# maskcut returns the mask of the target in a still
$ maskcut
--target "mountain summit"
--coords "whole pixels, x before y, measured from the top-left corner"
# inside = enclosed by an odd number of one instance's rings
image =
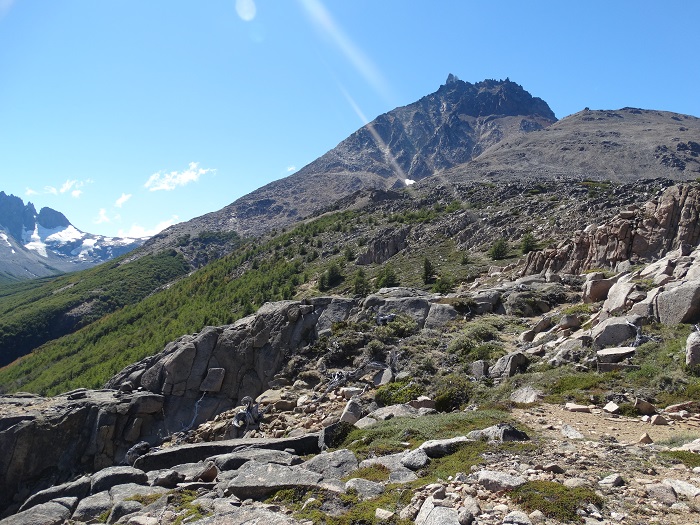
[[[544,128],[557,120],[547,104],[510,80],[487,80],[473,84],[460,80],[450,73],[445,84],[436,91],[407,106],[400,107],[381,115],[355,132],[333,149],[289,177],[271,183],[237,200],[223,209],[172,227],[153,238],[148,244],[154,247],[172,246],[175,240],[185,234],[195,234],[204,230],[227,231],[234,230],[241,234],[256,236],[277,227],[282,227],[321,209],[340,198],[361,189],[372,188],[385,189],[402,187],[473,159],[498,142]]]
[[[0,191],[0,282],[47,276],[63,272],[84,269],[130,251],[143,243],[143,239],[119,238],[112,238],[83,232],[74,227],[63,213],[47,207],[42,208],[38,213],[31,201],[25,205],[21,198]]]

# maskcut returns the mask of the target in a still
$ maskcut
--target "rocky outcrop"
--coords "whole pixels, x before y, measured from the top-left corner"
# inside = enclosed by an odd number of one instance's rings
[[[524,271],[526,275],[550,271],[578,273],[593,268],[615,268],[617,264],[627,261],[634,263],[662,257],[670,250],[690,246],[696,246],[700,241],[700,184],[679,184],[669,188],[660,195],[640,208],[633,208],[620,212],[617,217],[605,224],[598,226],[592,224],[583,230],[575,232],[573,237],[554,248],[528,253]]]

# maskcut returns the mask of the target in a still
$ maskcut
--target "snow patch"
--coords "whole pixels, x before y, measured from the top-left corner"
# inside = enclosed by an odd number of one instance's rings
[[[8,247],[12,247],[11,243],[9,241],[8,236],[4,233],[0,233],[0,240],[4,241]]]
[[[40,234],[47,242],[53,242],[66,243],[75,241],[83,238],[85,234],[81,232],[71,225],[64,228],[58,228],[51,230],[39,226]]]
[[[23,233],[23,239],[25,242],[25,246],[28,250],[32,250],[36,252],[43,257],[48,257],[47,252],[46,245],[43,241],[40,235],[39,230],[39,226],[37,225],[32,233],[26,230]]]
[[[411,179],[407,179],[409,178],[405,179],[405,184],[408,186],[415,184],[416,181]]]

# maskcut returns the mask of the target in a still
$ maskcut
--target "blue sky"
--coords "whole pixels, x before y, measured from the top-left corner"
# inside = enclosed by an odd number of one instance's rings
[[[696,58],[700,45],[700,1],[570,1],[284,0],[0,0],[0,190],[63,212],[80,230],[107,235],[148,235],[169,224],[217,210],[258,187],[296,171],[338,144],[367,120],[437,90],[450,72],[469,82],[510,77],[534,95],[546,100],[559,119],[586,107],[611,109],[627,106],[666,110],[700,116],[700,71]]]

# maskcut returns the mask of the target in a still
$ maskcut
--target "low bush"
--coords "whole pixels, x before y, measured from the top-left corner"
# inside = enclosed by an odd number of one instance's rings
[[[569,488],[560,483],[537,480],[528,482],[513,490],[510,496],[513,501],[521,506],[529,512],[538,510],[550,518],[562,521],[580,521],[577,510],[584,507],[588,504],[593,504],[599,507],[603,505],[603,500],[592,489],[584,487]]]

